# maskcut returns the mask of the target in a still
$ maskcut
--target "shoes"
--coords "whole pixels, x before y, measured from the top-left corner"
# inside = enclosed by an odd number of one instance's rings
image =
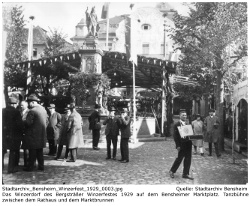
[[[128,163],[130,161],[128,160],[125,160],[121,161],[121,163]]]
[[[201,156],[204,156],[204,153],[201,153]]]
[[[193,180],[195,179],[187,175],[182,175],[182,179],[183,178],[191,180]]]
[[[106,161],[107,160],[111,159],[111,157],[106,157]]]
[[[54,160],[58,160],[60,158],[56,157],[55,156]]]
[[[43,171],[44,171],[44,167],[38,167],[38,170]]]
[[[171,178],[174,178],[174,173],[171,171],[169,171],[169,174]]]
[[[111,159],[116,160],[116,157],[114,157]]]
[[[98,147],[93,147],[93,150],[100,150],[100,148]]]
[[[217,156],[218,158],[221,157],[221,154],[218,154]]]
[[[35,170],[31,168],[23,168],[23,171],[31,172]]]
[[[125,161],[123,159],[119,159],[121,160],[117,160],[120,161]]]
[[[65,162],[75,162],[75,160],[72,160],[70,159]]]

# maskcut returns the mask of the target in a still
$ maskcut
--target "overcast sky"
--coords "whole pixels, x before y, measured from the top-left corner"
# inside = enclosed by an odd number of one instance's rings
[[[21,1],[16,3],[6,2],[2,5],[8,5],[13,4],[22,5],[24,10],[24,14],[25,20],[29,21],[29,16],[35,16],[34,25],[38,25],[49,32],[49,28],[53,29],[55,28],[60,30],[67,35],[67,40],[70,41],[69,39],[75,35],[75,27],[84,15],[85,17],[85,11],[88,6],[90,10],[94,5],[96,8],[96,12],[100,21],[102,7],[105,1],[91,2],[86,1],[76,2],[78,1],[70,2],[60,2],[62,1],[54,2],[50,2],[48,1],[43,3],[37,2],[32,1],[32,2],[25,1],[25,3]],[[136,3],[132,2],[124,1],[116,1],[112,2],[111,0],[110,7],[110,17],[112,17],[124,14],[128,14],[130,11],[129,7],[130,3],[134,3],[138,7],[155,7],[158,2],[150,2],[144,1]],[[167,2],[180,13],[186,15],[188,11],[187,7],[182,5],[182,2]]]

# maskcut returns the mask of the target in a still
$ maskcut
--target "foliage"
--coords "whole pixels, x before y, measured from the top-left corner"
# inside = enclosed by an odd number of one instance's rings
[[[203,91],[210,91],[211,89],[209,85],[216,85],[216,110],[222,124],[221,129],[223,128],[223,105],[224,83],[230,82],[227,84],[231,86],[233,81],[238,81],[235,77],[234,72],[238,62],[247,56],[247,2],[199,2],[193,4],[193,7],[190,7],[190,14],[187,18],[178,14],[175,16],[174,20],[176,28],[169,30],[173,33],[171,36],[175,43],[178,49],[181,49],[182,53],[181,59],[178,66],[182,72],[189,76],[196,77]],[[221,130],[221,137],[223,137],[223,131]]]
[[[196,99],[197,97],[200,98],[202,97],[202,88],[199,86],[194,86],[184,85],[180,83],[174,83],[173,87],[175,92],[180,96],[186,101],[188,101]]]
[[[17,63],[28,59],[23,55],[24,51],[23,52],[22,44],[24,41],[24,37],[23,33],[25,24],[23,13],[23,10],[21,6],[14,6],[12,7],[4,7],[3,10],[3,27],[4,29],[7,33],[6,52],[5,54],[6,58],[4,66],[4,82],[5,86],[8,86],[25,87],[26,83],[26,69],[24,68],[18,68],[14,66]]]
[[[77,45],[72,45],[65,40],[67,37],[67,35],[57,29],[54,28],[53,31],[50,27],[50,32],[48,36],[47,37],[47,46],[44,50],[44,55],[43,53],[42,57],[48,57],[55,56],[67,53],[73,52],[78,50],[78,49]]]
[[[33,92],[34,90],[38,93],[45,95],[56,95],[52,92],[55,87],[58,95],[70,95],[68,90],[69,86],[69,76],[68,69],[77,71],[78,69],[66,62],[58,60],[48,66],[47,65],[49,73],[43,75],[43,76],[39,75],[36,77],[36,81],[33,84]],[[50,57],[64,54],[76,51],[79,48],[75,45],[72,45],[64,39],[68,36],[56,29],[52,30],[50,28],[50,32],[47,38],[47,46],[44,50],[42,56],[45,59]]]
[[[81,72],[79,72],[69,77],[70,78],[71,90],[71,94],[79,98],[83,101],[86,101],[87,97],[88,97],[89,89],[96,86],[100,83],[100,84],[105,90],[109,90],[110,88],[110,80],[106,74],[99,74],[91,73],[89,74]]]

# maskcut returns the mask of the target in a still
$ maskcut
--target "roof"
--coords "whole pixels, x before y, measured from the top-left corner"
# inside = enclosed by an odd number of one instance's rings
[[[42,75],[54,74],[66,77],[68,74],[68,72],[75,73],[80,71],[81,59],[81,54],[87,50],[78,50],[77,52],[69,53],[44,59],[40,59],[31,61],[21,62],[15,66],[30,68],[31,67],[33,73]],[[163,71],[169,74],[175,73],[177,64],[178,63],[165,60],[154,58],[147,57],[138,55],[138,63],[135,69],[135,80],[136,86],[147,88],[161,88],[163,79]],[[111,80],[111,88],[116,87],[132,86],[133,82],[133,70],[132,63],[127,61],[127,57],[125,53],[103,51],[102,62],[102,73],[106,73]],[[52,64],[58,64],[61,66],[55,68]]]
[[[128,16],[130,15],[127,14],[122,14],[124,15],[117,16],[110,18],[109,19],[109,23],[112,24],[118,24]],[[105,19],[100,21],[97,23],[102,24],[107,22],[107,19]]]
[[[38,26],[37,26],[33,28],[33,44],[38,44],[43,45],[47,44],[46,38],[47,38],[46,30],[45,30]],[[24,30],[24,40],[23,44],[28,44],[28,34],[29,30],[30,29],[26,28]]]

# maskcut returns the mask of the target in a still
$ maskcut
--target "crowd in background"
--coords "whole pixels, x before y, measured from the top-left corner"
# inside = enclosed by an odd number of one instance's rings
[[[74,102],[66,106],[64,115],[57,112],[55,104],[51,104],[46,108],[40,105],[40,100],[37,96],[32,94],[24,101],[19,102],[15,97],[9,97],[8,104],[3,110],[2,121],[3,125],[2,130],[3,137],[2,139],[3,143],[2,168],[4,168],[4,157],[9,149],[9,156],[7,172],[10,173],[18,172],[20,159],[20,150],[24,151],[23,152],[24,171],[32,171],[36,170],[44,171],[44,157],[43,150],[48,142],[49,153],[45,155],[54,156],[55,161],[56,160],[60,159],[64,146],[65,148],[64,160],[68,162],[75,162],[77,159],[77,149],[84,146],[82,129],[83,123],[81,115],[76,111]],[[120,147],[121,151],[121,156],[120,163],[129,163],[129,149],[128,144],[130,136],[131,136],[130,127],[131,120],[126,109],[123,109],[120,116],[115,115],[116,110],[112,107],[107,118],[102,124],[107,126],[105,132],[107,143],[107,160],[111,159],[111,142],[113,146],[112,160],[116,160],[118,136],[121,132],[121,143]],[[101,126],[100,121],[100,105],[95,105],[95,110],[89,117],[89,128],[92,132],[92,142],[94,150],[99,150],[98,143],[99,143]]]

